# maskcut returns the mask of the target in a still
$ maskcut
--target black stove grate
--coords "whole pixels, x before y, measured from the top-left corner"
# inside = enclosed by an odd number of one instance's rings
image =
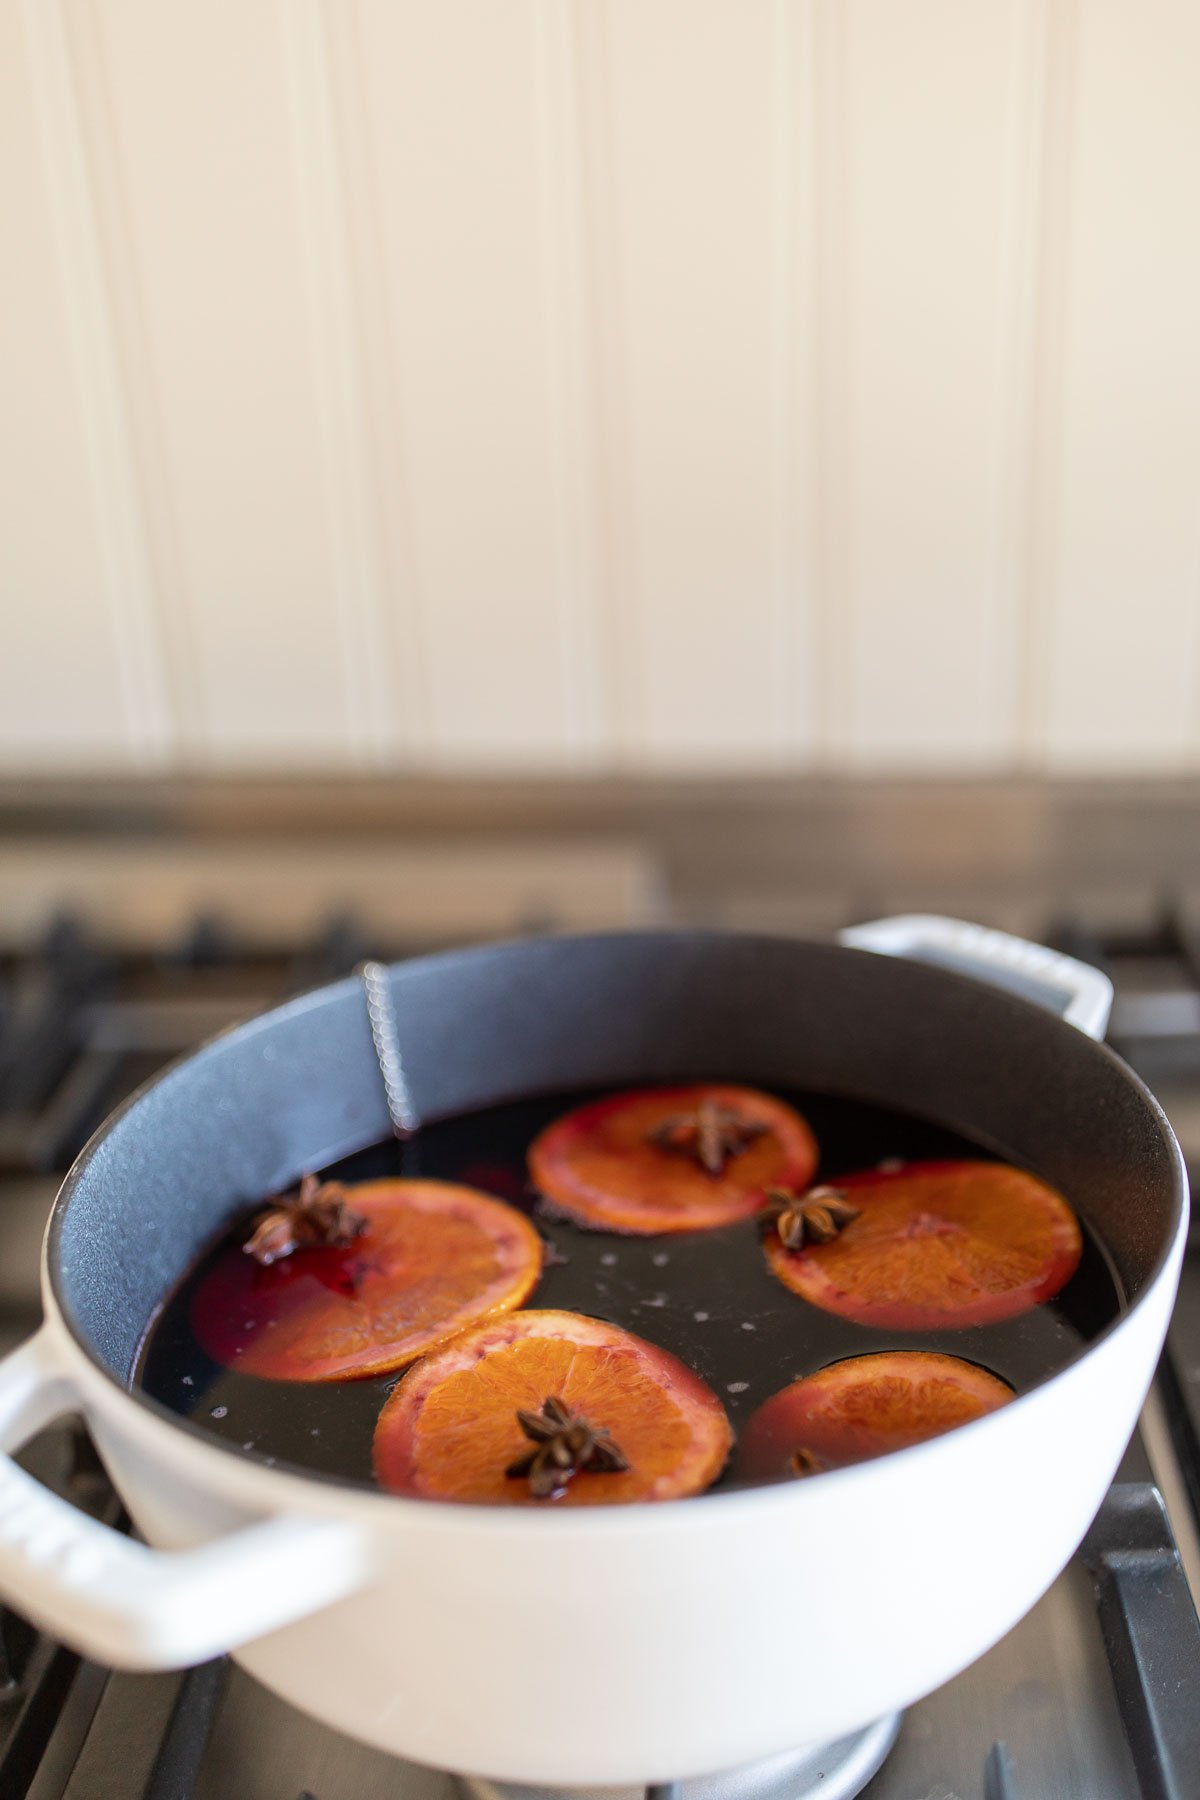
[[[311,943],[287,952],[244,943],[217,918],[201,916],[177,943],[158,953],[141,955],[100,946],[74,918],[56,920],[35,954],[0,956],[0,1173],[63,1171],[112,1107],[160,1067],[219,1030],[297,993],[347,975],[368,954],[392,961],[414,946],[371,945],[351,914],[331,918]]]
[[[211,1662],[177,1677],[136,1677],[106,1674],[45,1639],[12,1613],[0,1615],[0,1628],[12,1654],[11,1680],[0,1691],[0,1796],[13,1800],[45,1800],[189,1800],[195,1794],[229,1674],[226,1660]],[[1136,1481],[1114,1486],[1080,1552],[1094,1580],[1098,1615],[1123,1726],[1133,1755],[1141,1800],[1196,1800],[1200,1762],[1200,1709],[1190,1702],[1200,1675],[1200,1627],[1160,1496],[1150,1482]],[[984,1800],[1036,1800],[1038,1791],[1032,1771],[1020,1779],[1003,1743],[988,1748],[983,1774]],[[77,1502],[96,1510],[98,1484],[69,1476],[62,1489]],[[116,1507],[110,1496],[101,1510],[111,1517]],[[673,1787],[650,1790],[669,1800]]]
[[[1099,1616],[1123,1724],[1134,1757],[1144,1800],[1178,1800],[1196,1793],[1200,1759],[1200,1705],[1195,1704],[1195,1688],[1200,1676],[1200,1625],[1160,1494],[1151,1483],[1114,1485],[1080,1551],[1095,1583]]]
[[[1182,909],[1167,903],[1150,927],[1125,933],[1097,934],[1077,920],[1061,923],[1053,937],[1058,947],[1102,967],[1114,981],[1116,993],[1108,1040],[1143,1077],[1162,1102],[1180,1138],[1194,1190],[1200,1180],[1200,929]],[[1158,1377],[1180,1468],[1196,1518],[1200,1520],[1200,1209],[1194,1208],[1179,1295]]]
[[[414,946],[370,944],[350,916],[333,919],[308,947],[284,953],[245,945],[218,920],[203,918],[166,954],[139,956],[104,950],[73,920],[58,921],[35,956],[0,957],[0,1235],[4,1230],[5,1183],[62,1171],[111,1107],[168,1060],[215,1030],[298,991],[345,974],[368,954],[388,961]],[[112,1675],[49,1641],[16,1615],[0,1611],[0,1800],[188,1800],[197,1793],[228,1689],[229,1665],[219,1661],[177,1676]],[[1141,1800],[1194,1800],[1200,1792],[1200,1626],[1161,1499],[1137,1440],[1081,1551],[1095,1588],[1096,1615]],[[1168,907],[1152,930],[1124,936],[1091,932],[1078,918],[1060,923],[1050,941],[1109,970],[1117,984],[1112,1040],[1157,1090],[1200,1101],[1200,942],[1179,914]],[[1200,1259],[1190,1256],[1159,1385],[1183,1479],[1200,1520]],[[74,1422],[45,1433],[22,1458],[39,1478],[98,1516],[117,1522],[119,1506],[81,1425]],[[1003,1742],[980,1742],[980,1793],[988,1800],[1038,1800],[1037,1770],[1016,1765]],[[293,1780],[277,1800],[323,1800],[321,1778],[309,1774],[303,1792]]]

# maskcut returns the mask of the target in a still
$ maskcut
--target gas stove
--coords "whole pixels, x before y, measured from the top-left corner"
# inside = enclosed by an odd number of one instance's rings
[[[1085,1800],[1193,1800],[1200,1792],[1200,1632],[1193,1597],[1200,1592],[1200,1237],[1194,1236],[1159,1377],[1113,1487],[1077,1557],[1029,1615],[977,1664],[903,1715],[838,1744],[728,1774],[651,1789],[662,1800],[848,1800]],[[415,946],[377,941],[347,916],[287,953],[241,943],[212,920],[199,920],[172,946],[143,954],[101,948],[78,923],[60,921],[36,950],[0,958],[0,1340],[8,1349],[37,1324],[37,1258],[42,1222],[64,1168],[101,1118],[131,1089],[203,1037],[296,991],[346,973],[368,955],[391,961]],[[542,1800],[541,1793],[407,1765],[344,1738],[299,1714],[225,1660],[173,1676],[112,1673],[78,1658],[13,1615],[0,1613],[0,1797],[21,1800]],[[1200,939],[1168,911],[1152,929],[1122,936],[1091,931],[1084,916],[1047,930],[1047,941],[1104,967],[1117,985],[1110,1039],[1147,1079],[1173,1119],[1193,1170],[1200,1170]],[[95,1513],[117,1521],[121,1510],[81,1425],[69,1421],[43,1434],[22,1457],[38,1477]]]

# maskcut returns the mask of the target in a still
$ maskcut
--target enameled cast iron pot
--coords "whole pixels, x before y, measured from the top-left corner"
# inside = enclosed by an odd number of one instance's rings
[[[902,920],[848,934],[873,949],[692,933],[554,939],[427,958],[390,972],[404,1055],[418,1114],[427,1121],[541,1091],[703,1078],[832,1091],[933,1118],[1039,1172],[1066,1191],[1108,1245],[1129,1295],[1129,1310],[1075,1362],[1001,1411],[935,1441],[813,1481],[619,1509],[502,1510],[403,1500],[272,1467],[227,1448],[127,1385],[140,1340],[166,1291],[233,1212],[390,1129],[359,983],[345,980],[230,1032],[160,1077],[105,1125],[68,1176],[49,1223],[43,1267],[46,1325],[0,1367],[0,1442],[12,1448],[54,1414],[81,1407],[145,1545],[91,1522],[0,1458],[0,1595],[102,1663],[145,1669],[188,1664],[227,1650],[273,1690],[338,1729],[427,1764],[517,1780],[571,1784],[665,1780],[718,1770],[849,1732],[940,1685],[1010,1630],[1067,1562],[1096,1510],[1134,1425],[1164,1336],[1185,1239],[1187,1200],[1181,1156],[1159,1107],[1134,1075],[1099,1043],[1111,996],[1103,976],[1012,939],[945,921]],[[1036,998],[1020,997],[930,963],[957,963]]]

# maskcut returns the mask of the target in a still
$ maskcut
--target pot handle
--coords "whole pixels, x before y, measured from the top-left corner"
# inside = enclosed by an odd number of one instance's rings
[[[1108,977],[1099,970],[1076,959],[997,930],[938,915],[913,914],[882,919],[842,930],[838,941],[848,946],[912,959],[948,968],[1013,992],[1056,1013],[1093,1039],[1103,1040],[1111,1009],[1114,989]]]
[[[59,1363],[49,1331],[45,1328],[0,1362],[0,1596],[55,1637],[105,1665],[142,1670],[179,1668],[201,1662],[323,1607],[362,1586],[372,1572],[366,1533],[345,1522],[311,1517],[278,1517],[247,1526],[193,1549],[156,1551],[97,1521],[49,1491],[7,1456],[52,1419],[81,1407],[72,1380]]]

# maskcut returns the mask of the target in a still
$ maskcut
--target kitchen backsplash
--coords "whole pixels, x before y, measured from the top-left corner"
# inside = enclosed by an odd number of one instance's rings
[[[1193,0],[196,0],[0,0],[0,607],[0,772],[194,769],[1183,771],[1200,767],[1200,10]]]

